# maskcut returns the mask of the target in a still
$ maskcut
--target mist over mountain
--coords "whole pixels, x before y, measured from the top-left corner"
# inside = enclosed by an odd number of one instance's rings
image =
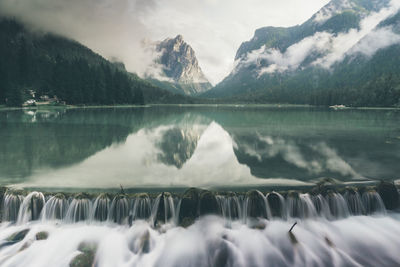
[[[303,24],[287,28],[279,27],[265,27],[256,30],[253,38],[249,41],[243,43],[238,50],[235,59],[235,66],[230,75],[214,88],[204,95],[210,97],[225,97],[246,99],[250,101],[332,105],[333,104],[393,106],[400,104],[400,72],[400,42],[399,1],[377,0],[370,1],[350,0],[333,0],[324,7]]]
[[[110,62],[86,47],[77,42],[61,36],[37,31],[33,31],[14,19],[0,17],[0,104],[6,104],[12,106],[19,106],[26,100],[43,96],[56,97],[67,104],[101,104],[105,105],[122,104],[167,103],[179,103],[188,101],[181,96],[163,90],[141,79],[137,75],[127,72],[123,64],[119,62]]]
[[[193,48],[184,41],[182,35],[178,35],[174,38],[168,38],[163,41],[153,44],[153,48],[157,55],[152,65],[148,69],[146,75],[152,83],[160,87],[168,90],[172,92],[188,95],[194,95],[202,93],[212,88],[212,86],[205,76],[200,67]]]

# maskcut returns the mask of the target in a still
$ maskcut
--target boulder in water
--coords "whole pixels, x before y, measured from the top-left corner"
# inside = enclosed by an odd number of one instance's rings
[[[199,209],[200,215],[215,214],[220,214],[220,210],[219,207],[215,194],[209,191],[205,191],[200,194],[200,205]]]
[[[267,218],[267,211],[266,206],[265,199],[262,193],[256,190],[252,190],[254,191],[249,191],[246,196],[247,216],[251,218],[259,218],[257,217]]]
[[[48,237],[49,233],[45,231],[40,231],[42,232],[38,232],[35,236],[36,240],[46,240]]]
[[[28,233],[31,230],[29,229],[26,229],[22,230],[13,234],[6,239],[7,241],[16,243],[22,241]]]
[[[181,201],[179,215],[179,224],[182,226],[186,227],[193,223],[195,219],[199,216],[198,212],[199,200],[199,196],[203,190],[195,188],[189,188],[183,195]]]
[[[79,245],[78,249],[81,253],[72,259],[69,265],[71,267],[90,267],[94,266],[94,262],[95,254],[97,249],[97,245],[92,243],[83,242]]]
[[[282,210],[282,204],[280,196],[275,192],[272,192],[267,195],[267,200],[271,211],[271,215],[274,217],[283,217]]]

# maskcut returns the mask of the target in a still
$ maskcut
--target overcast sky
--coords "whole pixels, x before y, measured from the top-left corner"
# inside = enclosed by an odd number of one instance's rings
[[[231,70],[236,51],[242,42],[248,40],[253,36],[255,29],[265,26],[289,26],[302,23],[310,17],[330,0],[204,0],[0,0],[0,13],[17,17],[23,20],[34,28],[57,33],[77,40],[107,58],[115,57],[124,62],[128,70],[141,75],[152,60],[152,56],[150,52],[143,49],[143,43],[160,40],[182,34],[184,38],[194,49],[202,70],[213,84],[219,83]]]

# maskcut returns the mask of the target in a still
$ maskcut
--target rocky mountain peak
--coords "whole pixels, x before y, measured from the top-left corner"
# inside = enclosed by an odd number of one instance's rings
[[[174,38],[168,38],[155,44],[155,50],[159,55],[154,62],[163,69],[161,75],[173,83],[175,87],[179,87],[180,89],[174,91],[190,95],[201,93],[209,90],[212,86],[207,79],[201,69],[195,54],[195,52],[191,46],[185,42],[182,35],[178,35]]]
[[[178,35],[174,38],[168,38],[163,41],[158,43],[156,47],[157,52],[161,52],[161,56],[158,63],[160,63],[163,67],[164,72],[168,78],[172,78],[175,82],[186,83],[208,83],[207,79],[203,73],[200,67],[194,51],[191,46],[186,43],[183,39],[183,35]]]

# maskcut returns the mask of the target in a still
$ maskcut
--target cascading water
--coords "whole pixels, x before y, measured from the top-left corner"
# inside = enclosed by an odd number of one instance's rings
[[[25,223],[31,220],[35,220],[39,219],[40,214],[45,203],[45,200],[44,195],[40,192],[32,192],[25,197],[19,210],[17,222],[19,224]]]
[[[151,213],[151,219],[152,225],[163,224],[167,223],[172,220],[175,225],[177,223],[176,218],[175,203],[173,197],[168,193],[164,192],[158,196],[157,197],[154,202]]]
[[[68,210],[68,202],[66,198],[63,194],[56,194],[56,195],[49,198],[43,208],[41,216],[42,221],[51,220],[60,220],[64,219]]]
[[[300,194],[296,192],[290,192],[288,195],[286,202],[287,212],[287,216],[290,218],[306,218],[315,217],[317,214],[317,212],[314,205],[310,195],[308,194]]]
[[[221,215],[229,221],[235,220],[238,219],[243,219],[243,216],[242,205],[239,199],[235,193],[231,192],[228,194],[223,196],[219,195],[218,194],[217,198],[220,208],[222,214]]]
[[[134,200],[133,209],[133,218],[134,220],[141,219],[147,219],[150,217],[151,213],[151,201],[148,195],[146,194],[138,194]]]
[[[268,205],[270,208],[272,217],[283,218],[285,218],[285,201],[284,197],[280,194],[276,192],[270,192],[272,193],[268,193],[266,197],[267,199]]]
[[[7,192],[4,197],[4,202],[3,200],[4,205],[3,209],[3,220],[7,221],[14,222],[17,220],[19,212],[20,207],[23,201],[24,197],[16,192],[11,192],[9,193]]]
[[[248,192],[246,198],[244,202],[244,219],[251,218],[271,218],[271,213],[266,198],[260,191],[256,190]]]
[[[92,203],[90,197],[85,194],[77,194],[71,202],[69,206],[69,208],[66,215],[66,220],[69,222],[76,222],[88,220],[90,217],[91,212],[92,208]]]
[[[330,191],[314,195],[291,192],[283,195],[273,192],[265,195],[259,191],[251,191],[246,194],[226,193],[216,194],[209,191],[191,189],[190,193],[180,196],[163,193],[153,198],[146,194],[100,194],[96,197],[86,194],[76,194],[69,202],[64,194],[56,194],[45,199],[42,193],[33,192],[24,197],[16,192],[9,192],[4,195],[3,221],[16,221],[18,213],[22,219],[16,224],[0,223],[0,266],[75,266],[83,260],[89,262],[87,266],[240,266],[399,266],[400,258],[397,252],[400,247],[400,242],[397,237],[400,233],[400,216],[394,212],[387,215],[380,195],[372,189],[365,190],[360,199],[357,191],[346,190],[344,195]],[[183,198],[195,208],[194,217],[188,228],[175,227],[179,222],[178,200]],[[350,214],[360,215],[363,211],[374,216],[350,216]],[[41,220],[37,220],[41,201],[43,205],[40,216]],[[288,233],[295,218],[298,224]],[[200,214],[217,214],[204,216]]]
[[[329,192],[327,197],[331,214],[334,218],[344,218],[348,216],[349,216],[349,212],[348,207],[346,201],[341,194],[330,192]]]
[[[385,213],[385,207],[382,200],[380,196],[376,191],[372,189],[368,189],[367,191],[363,193],[362,197],[362,201],[366,212],[367,214],[378,213]]]
[[[111,221],[115,223],[121,224],[125,223],[126,224],[128,219],[129,213],[129,201],[125,195],[121,194],[118,194],[113,200],[111,204],[110,210],[108,218]]]
[[[94,220],[99,221],[106,221],[108,218],[109,213],[110,209],[110,205],[111,201],[109,196],[110,195],[102,193],[104,194],[100,194],[95,200],[93,206],[93,215],[91,216]]]
[[[330,211],[329,205],[326,199],[320,194],[319,194],[312,197],[313,203],[313,204],[318,215],[325,218],[330,219],[332,218]]]
[[[344,199],[345,198],[348,205],[348,208],[351,214],[354,215],[360,215],[365,214],[364,205],[363,207],[362,201],[360,195],[356,190],[352,189],[348,189],[344,195]]]

